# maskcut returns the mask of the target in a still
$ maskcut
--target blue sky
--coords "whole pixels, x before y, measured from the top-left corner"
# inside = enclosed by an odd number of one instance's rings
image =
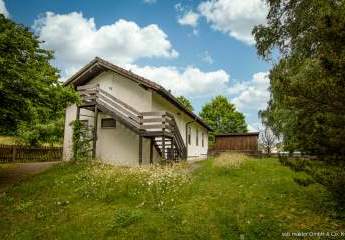
[[[265,107],[269,94],[267,90],[268,84],[267,72],[270,68],[269,64],[263,61],[257,56],[253,40],[250,34],[252,27],[257,24],[264,23],[267,9],[262,0],[203,0],[199,1],[133,0],[128,1],[92,0],[28,0],[24,1],[20,0],[0,0],[0,11],[16,22],[21,23],[29,27],[39,36],[40,40],[45,41],[41,46],[54,50],[57,59],[52,63],[61,70],[62,79],[65,79],[97,55],[157,82],[169,89],[176,95],[184,95],[191,100],[196,112],[200,111],[202,105],[216,95],[221,94],[227,96],[236,106],[238,110],[244,113],[252,131],[258,124],[257,111]]]

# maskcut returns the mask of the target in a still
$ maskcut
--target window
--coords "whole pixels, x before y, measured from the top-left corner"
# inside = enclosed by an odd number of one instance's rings
[[[116,120],[115,120],[111,118],[103,118],[101,121],[101,128],[116,128]]]
[[[202,133],[202,147],[204,147],[204,133]]]
[[[188,144],[191,145],[191,127],[188,127],[187,130],[187,136]]]
[[[197,128],[196,130],[196,146],[200,145],[199,144],[199,132]]]

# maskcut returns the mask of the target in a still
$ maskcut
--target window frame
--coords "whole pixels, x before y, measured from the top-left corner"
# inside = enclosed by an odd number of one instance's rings
[[[191,128],[189,125],[187,128],[187,141],[188,145],[191,145]]]
[[[101,121],[101,128],[104,129],[115,129],[117,127],[117,123],[115,119],[111,118],[102,118]],[[115,125],[114,123],[114,126],[104,126],[104,121],[108,121],[110,120],[114,121]]]
[[[199,130],[200,129],[196,128],[196,146],[199,146]]]
[[[202,147],[206,146],[204,144],[204,135],[205,135],[203,131],[202,134],[202,140],[201,138],[202,142]]]

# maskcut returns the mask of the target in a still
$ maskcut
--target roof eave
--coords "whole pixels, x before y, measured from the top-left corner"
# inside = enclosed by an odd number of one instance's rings
[[[80,77],[80,75],[81,75],[89,68],[93,65],[98,62],[99,58],[97,57],[95,58],[83,67],[77,72],[74,74],[63,83],[64,86],[66,86],[72,83]]]
[[[100,66],[104,68],[103,70],[110,70],[129,78],[134,81],[147,87],[155,91],[172,102],[175,106],[184,112],[192,118],[197,122],[210,131],[213,131],[211,127],[206,124],[202,119],[195,114],[184,107],[171,93],[161,86],[151,81],[129,71],[121,68],[102,59],[98,57],[96,57],[76,73],[64,82],[63,85],[66,86],[70,84],[75,84],[73,85],[78,86],[78,80],[85,74],[91,74],[91,69],[95,66]]]
[[[191,115],[189,116],[208,130],[211,131],[213,131],[213,129],[209,126],[198,116],[194,113],[189,110],[178,101],[170,92],[163,88],[159,90],[160,93],[164,93],[160,95],[163,95],[170,100],[174,102],[175,106],[177,106],[180,110],[184,111],[187,115]]]
[[[234,136],[258,136],[259,134],[259,132],[249,132],[247,133],[229,133],[217,134],[214,136],[219,137]]]

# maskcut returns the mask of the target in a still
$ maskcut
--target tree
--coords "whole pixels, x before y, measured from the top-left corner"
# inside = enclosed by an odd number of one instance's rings
[[[5,18],[1,13],[0,15],[0,98],[1,102],[0,109],[0,134],[18,134],[20,125],[22,129],[33,129],[38,126],[36,130],[45,129],[52,127],[52,122],[56,122],[63,117],[64,108],[68,104],[77,101],[77,94],[70,88],[64,87],[59,80],[58,70],[51,66],[49,62],[53,59],[53,52],[40,48],[40,43],[35,35],[25,27]],[[28,139],[40,138],[37,132],[36,137],[30,136]],[[33,140],[31,144],[37,144],[39,140]],[[26,132],[20,131],[25,135]]]
[[[282,134],[284,147],[290,151],[299,150],[304,153],[318,156],[318,161],[311,162],[307,161],[299,165],[299,170],[305,170],[317,182],[327,187],[333,194],[337,200],[345,205],[345,195],[343,190],[345,186],[344,162],[345,150],[345,63],[345,1],[315,0],[268,0],[269,12],[267,19],[267,25],[256,26],[253,31],[255,37],[258,54],[269,61],[275,58],[278,49],[279,54],[269,75],[271,87],[271,97],[268,107],[261,115],[266,118],[269,125],[276,134]]]
[[[56,144],[61,144],[63,138],[64,120],[63,116],[56,119],[52,119],[47,122],[39,122],[40,118],[30,122],[21,121],[18,127],[16,135],[17,135],[22,143],[32,146],[36,146],[44,143],[52,145],[58,143]]]
[[[277,146],[278,142],[278,138],[275,136],[273,132],[269,126],[264,126],[263,128],[259,130],[259,142],[262,147],[267,155],[270,156],[272,152],[272,149]]]
[[[214,135],[220,133],[243,133],[247,132],[247,126],[244,115],[236,110],[235,106],[229,102],[227,98],[223,96],[215,96],[211,101],[207,103],[202,107],[202,111],[199,114],[204,121],[215,131],[211,132],[209,138],[211,142],[214,141]]]
[[[194,110],[192,105],[190,101],[190,100],[185,97],[181,95],[182,96],[177,97],[177,99],[184,107],[190,111],[193,111]]]

